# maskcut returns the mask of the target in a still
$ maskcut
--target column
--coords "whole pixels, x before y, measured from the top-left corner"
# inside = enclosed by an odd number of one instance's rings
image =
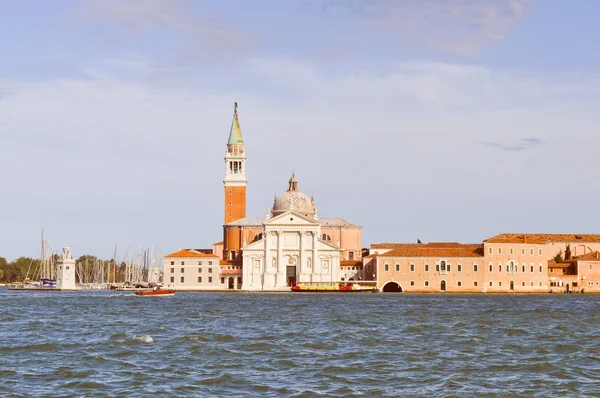
[[[322,280],[320,275],[322,271],[320,261],[318,257],[318,235],[316,231],[313,231],[312,254],[312,261],[313,267],[312,274],[312,278],[311,278],[313,282],[319,282]]]
[[[285,287],[285,270],[286,272],[285,266],[283,263],[283,257],[282,253],[283,245],[283,235],[282,231],[277,231],[277,274],[275,287]]]

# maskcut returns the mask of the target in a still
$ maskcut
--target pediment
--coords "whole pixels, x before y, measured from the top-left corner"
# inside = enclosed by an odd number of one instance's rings
[[[321,224],[317,221],[307,217],[299,213],[289,211],[274,217],[264,222],[265,225],[296,225],[317,226]]]
[[[318,241],[318,250],[342,250],[341,248],[331,243],[325,241],[319,238]]]
[[[245,250],[257,250],[264,249],[265,240],[264,238],[250,243],[243,247],[242,248],[243,252]]]

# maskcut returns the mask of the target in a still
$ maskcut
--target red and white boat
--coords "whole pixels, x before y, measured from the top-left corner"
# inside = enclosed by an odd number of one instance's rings
[[[175,292],[176,291],[172,290],[159,288],[158,289],[150,291],[136,291],[135,294],[139,296],[173,296]]]

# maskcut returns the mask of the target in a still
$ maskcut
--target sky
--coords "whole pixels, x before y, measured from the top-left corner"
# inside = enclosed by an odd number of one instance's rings
[[[263,217],[275,194],[283,193],[293,170],[304,193],[314,196],[320,217],[340,217],[363,226],[363,247],[380,242],[453,241],[476,243],[502,232],[598,233],[600,90],[599,1],[589,0],[223,0],[3,0],[0,19],[0,257],[39,256],[41,228],[55,251],[70,245],[75,255],[92,254],[111,259],[115,244],[119,260],[130,246],[134,252],[141,246],[166,254],[184,247],[205,248],[222,239],[224,155],[235,101],[239,104],[239,117],[247,152],[248,216]]]

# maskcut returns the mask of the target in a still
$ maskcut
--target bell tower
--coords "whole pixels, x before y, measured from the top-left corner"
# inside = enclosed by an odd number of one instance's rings
[[[247,183],[245,161],[246,163],[246,155],[240,126],[237,111],[237,101],[234,105],[234,111],[232,124],[229,136],[225,158],[225,168],[224,187],[225,191],[224,222],[226,224],[246,217],[246,187]]]

